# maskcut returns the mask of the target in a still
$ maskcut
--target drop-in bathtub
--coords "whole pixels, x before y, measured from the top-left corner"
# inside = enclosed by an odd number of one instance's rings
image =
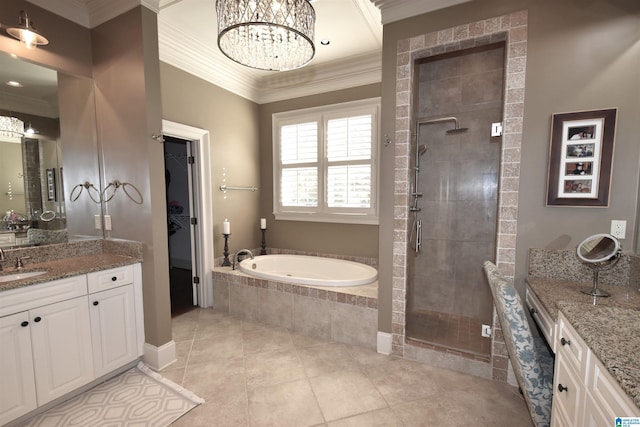
[[[356,262],[338,259],[312,256],[276,254],[270,255],[257,256],[253,259],[245,259],[239,263],[239,270],[253,277],[281,282],[304,285],[338,287],[357,286],[371,284],[377,280],[377,270],[370,266]]]

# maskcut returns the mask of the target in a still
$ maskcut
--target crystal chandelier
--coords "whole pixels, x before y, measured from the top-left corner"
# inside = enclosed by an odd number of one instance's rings
[[[217,0],[216,7],[218,22],[218,46],[225,55],[234,61],[246,66],[262,70],[281,71],[295,69],[307,64],[315,55],[314,36],[315,12],[308,0]]]
[[[17,118],[9,116],[0,116],[0,137],[9,138],[13,139],[16,138],[21,138],[24,134],[24,122]]]

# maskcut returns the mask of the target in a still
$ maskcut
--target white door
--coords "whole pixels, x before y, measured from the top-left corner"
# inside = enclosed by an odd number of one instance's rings
[[[92,349],[88,303],[87,296],[84,296],[31,310],[29,313],[38,405],[40,406],[90,382],[93,378]]]
[[[0,318],[0,426],[16,418],[29,412],[37,407],[32,357],[31,338],[30,333],[28,312],[24,312]]]
[[[127,285],[89,295],[89,308],[91,323],[91,332],[93,343],[93,360],[95,377],[97,378],[114,370],[136,359],[137,355],[136,348],[136,334],[135,311],[134,289],[133,285]]]

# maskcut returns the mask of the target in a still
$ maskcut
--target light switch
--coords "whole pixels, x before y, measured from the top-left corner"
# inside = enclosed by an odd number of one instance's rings
[[[104,215],[105,229],[107,231],[111,231],[112,229],[112,222],[111,215]]]
[[[101,216],[99,214],[95,214],[97,215],[94,215],[94,225],[96,230],[101,230],[102,228]]]

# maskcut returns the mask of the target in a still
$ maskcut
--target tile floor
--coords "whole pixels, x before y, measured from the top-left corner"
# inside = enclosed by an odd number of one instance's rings
[[[173,318],[173,336],[177,346],[178,361],[162,372],[164,376],[196,393],[207,401],[176,421],[173,426],[234,426],[328,426],[427,426],[466,425],[494,427],[515,425],[528,427],[532,425],[523,398],[516,389],[508,385],[393,357],[381,355],[372,350],[300,335],[281,328],[273,328],[245,321],[237,317],[209,309],[196,309]]]

